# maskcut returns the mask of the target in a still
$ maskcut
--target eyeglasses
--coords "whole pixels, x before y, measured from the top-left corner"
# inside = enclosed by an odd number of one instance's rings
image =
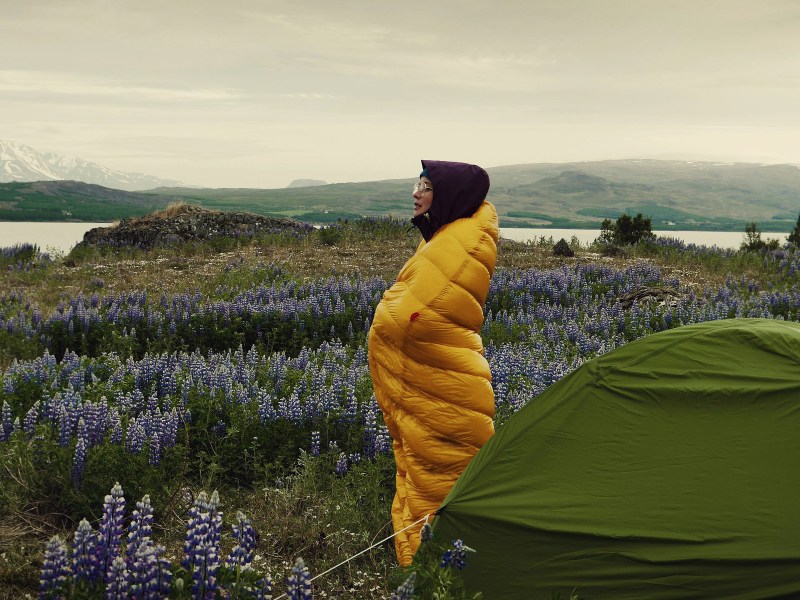
[[[419,182],[414,185],[413,189],[413,193],[423,195],[429,191],[433,191],[433,188],[429,186],[423,182]]]

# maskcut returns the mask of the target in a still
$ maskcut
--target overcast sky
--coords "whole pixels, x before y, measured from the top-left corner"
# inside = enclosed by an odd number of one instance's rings
[[[800,3],[796,0],[447,0],[439,2],[363,0],[0,0],[0,138],[118,168],[210,187],[283,187],[297,177],[339,182],[415,177],[422,158],[472,162],[488,167],[510,164],[624,158],[655,158],[800,164]]]

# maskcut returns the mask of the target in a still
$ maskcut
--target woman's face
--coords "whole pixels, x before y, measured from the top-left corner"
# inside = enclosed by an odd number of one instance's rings
[[[423,176],[415,187],[413,194],[414,202],[414,207],[413,218],[428,212],[432,204],[433,198],[433,188],[432,183],[428,178]]]

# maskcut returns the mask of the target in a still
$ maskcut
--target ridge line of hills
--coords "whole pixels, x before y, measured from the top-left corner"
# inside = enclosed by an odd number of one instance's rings
[[[800,207],[800,168],[793,165],[722,164],[716,163],[645,160],[514,165],[488,168],[492,184],[488,198],[497,207],[502,227],[598,228],[604,218],[614,218],[625,212],[650,216],[656,230],[742,230],[748,222],[755,221],[763,231],[790,231],[796,223]],[[412,208],[411,185],[415,178],[270,189],[162,187],[146,191],[132,192],[74,181],[47,181],[0,183],[0,221],[72,221],[105,222],[146,214],[180,201],[216,210],[251,212],[259,215],[286,217],[317,224],[369,216],[409,217]]]

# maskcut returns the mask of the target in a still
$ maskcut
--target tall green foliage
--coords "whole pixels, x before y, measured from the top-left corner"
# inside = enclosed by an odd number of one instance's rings
[[[741,245],[741,249],[745,251],[758,251],[764,249],[773,250],[777,249],[779,244],[778,240],[774,239],[767,241],[763,240],[761,236],[761,232],[755,222],[748,222],[745,228],[745,239]]]
[[[610,219],[605,219],[601,225],[601,233],[599,240],[604,244],[618,246],[635,244],[641,240],[654,237],[652,230],[652,221],[650,217],[645,217],[639,212],[634,218],[624,212],[613,224]]]
[[[788,242],[796,247],[800,247],[800,214],[798,214],[797,222],[794,228],[788,237]]]

